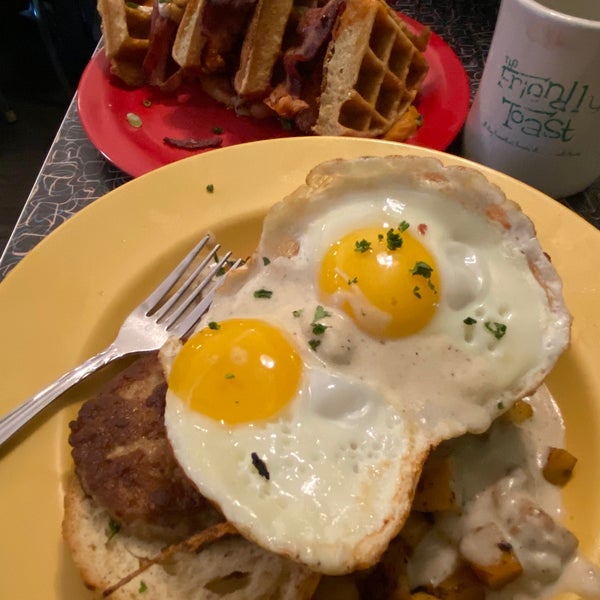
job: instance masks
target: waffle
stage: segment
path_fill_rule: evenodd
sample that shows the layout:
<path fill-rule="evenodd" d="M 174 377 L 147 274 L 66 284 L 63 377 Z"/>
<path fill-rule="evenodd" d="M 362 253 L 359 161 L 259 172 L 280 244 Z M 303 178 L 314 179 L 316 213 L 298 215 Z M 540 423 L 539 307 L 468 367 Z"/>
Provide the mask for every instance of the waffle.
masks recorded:
<path fill-rule="evenodd" d="M 101 17 L 105 52 L 111 63 L 111 73 L 133 88 L 142 85 L 145 81 L 143 62 L 149 47 L 149 40 L 152 10 L 152 1 L 148 0 L 139 3 L 133 2 L 126 3 L 122 0 L 98 0 L 97 5 L 98 11 Z"/>
<path fill-rule="evenodd" d="M 245 98 L 263 98 L 270 90 L 275 66 L 281 55 L 284 44 L 284 36 L 290 20 L 294 6 L 294 0 L 259 0 L 249 27 L 246 33 L 241 51 L 239 68 L 234 79 L 234 86 L 237 94 Z"/>
<path fill-rule="evenodd" d="M 205 39 L 202 34 L 201 23 L 202 13 L 205 0 L 189 0 L 182 17 L 173 45 L 172 54 L 173 58 L 182 68 L 191 73 L 200 70 L 201 66 L 201 54 Z"/>
<path fill-rule="evenodd" d="M 388 131 L 412 103 L 427 73 L 428 66 L 422 52 L 427 43 L 429 31 L 420 36 L 411 35 L 406 25 L 382 0 L 347 0 L 347 6 L 337 25 L 326 64 L 317 120 L 313 128 L 314 133 L 322 135 L 377 137 Z"/>

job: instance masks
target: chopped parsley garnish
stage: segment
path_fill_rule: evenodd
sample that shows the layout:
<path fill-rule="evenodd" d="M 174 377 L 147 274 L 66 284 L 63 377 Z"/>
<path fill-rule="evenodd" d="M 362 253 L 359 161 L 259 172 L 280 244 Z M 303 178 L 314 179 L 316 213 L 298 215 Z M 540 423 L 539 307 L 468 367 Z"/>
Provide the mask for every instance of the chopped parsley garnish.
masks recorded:
<path fill-rule="evenodd" d="M 215 134 L 219 134 L 223 133 L 223 131 L 222 127 L 216 126 L 212 128 L 212 132 Z"/>
<path fill-rule="evenodd" d="M 407 230 L 410 226 L 408 222 L 404 220 L 403 220 L 398 227 L 399 232 L 403 232 Z"/>
<path fill-rule="evenodd" d="M 350 285 L 358 283 L 358 277 L 353 277 L 355 278 L 350 279 L 347 281 L 348 285 Z"/>
<path fill-rule="evenodd" d="M 147 591 L 148 588 L 146 583 L 142 580 L 140 583 L 138 591 L 139 593 L 143 593 Z"/>
<path fill-rule="evenodd" d="M 395 232 L 393 228 L 388 230 L 386 237 L 386 241 L 388 250 L 393 251 L 399 249 L 403 243 L 403 239 L 400 233 Z"/>
<path fill-rule="evenodd" d="M 320 346 L 322 340 L 312 339 L 307 343 L 309 343 L 309 347 L 314 351 Z"/>
<path fill-rule="evenodd" d="M 273 293 L 272 291 L 264 289 L 260 289 L 253 292 L 255 293 L 253 294 L 255 298 L 260 298 L 269 299 L 272 297 Z"/>
<path fill-rule="evenodd" d="M 476 319 L 475 319 L 471 317 L 468 317 L 463 320 L 464 325 L 465 324 L 468 325 L 472 325 L 477 323 Z"/>
<path fill-rule="evenodd" d="M 371 242 L 369 242 L 365 239 L 363 239 L 355 242 L 355 245 L 354 250 L 361 253 L 364 253 L 371 249 Z"/>
<path fill-rule="evenodd" d="M 209 193 L 213 193 L 214 191 L 214 185 L 212 184 L 208 184 L 206 187 L 206 191 Z"/>
<path fill-rule="evenodd" d="M 504 409 L 504 405 L 503 402 L 498 402 L 497 404 L 497 408 L 500 410 Z"/>
<path fill-rule="evenodd" d="M 488 321 L 484 323 L 485 328 L 498 340 L 505 336 L 508 327 L 504 324 L 496 322 L 490 322 Z"/>
<path fill-rule="evenodd" d="M 229 372 L 225 374 L 225 379 L 234 379 L 235 377 L 235 375 L 233 373 Z"/>
<path fill-rule="evenodd" d="M 136 128 L 140 128 L 142 125 L 142 119 L 136 114 L 132 112 L 128 112 L 126 116 L 128 123 L 132 126 Z"/>
<path fill-rule="evenodd" d="M 430 265 L 422 261 L 417 261 L 413 267 L 410 272 L 414 275 L 419 275 L 428 278 L 431 276 L 433 269 Z"/>
<path fill-rule="evenodd" d="M 293 128 L 293 120 L 288 118 L 282 117 L 281 116 L 280 121 L 281 125 L 284 130 L 292 130 Z"/>
<path fill-rule="evenodd" d="M 110 541 L 115 535 L 119 533 L 121 526 L 118 522 L 111 518 L 108 523 L 105 532 L 107 537 L 107 541 Z"/>
<path fill-rule="evenodd" d="M 325 325 L 321 323 L 313 323 L 312 326 L 312 333 L 315 335 L 323 335 L 329 326 Z"/>
<path fill-rule="evenodd" d="M 294 317 L 299 318 L 303 313 L 303 309 L 297 309 L 292 312 L 294 313 L 292 313 Z"/>
<path fill-rule="evenodd" d="M 415 286 L 413 289 L 413 293 L 417 298 L 421 299 L 422 297 L 420 293 L 420 289 L 419 286 Z"/>
<path fill-rule="evenodd" d="M 271 262 L 269 258 L 268 257 L 264 257 L 262 258 L 263 264 L 264 266 L 268 266 L 270 263 Z"/>
<path fill-rule="evenodd" d="M 383 241 L 384 237 L 383 234 L 378 234 L 378 241 L 381 241 L 379 242 Z"/>
<path fill-rule="evenodd" d="M 318 322 L 322 319 L 332 315 L 327 311 L 326 311 L 322 305 L 318 305 L 315 310 L 314 316 L 311 324 L 313 335 L 323 335 L 329 326 L 328 326 Z"/>
<path fill-rule="evenodd" d="M 313 321 L 315 323 L 320 320 L 327 317 L 331 316 L 331 314 L 327 311 L 326 311 L 322 305 L 318 305 L 315 311 Z"/>
<path fill-rule="evenodd" d="M 258 456 L 256 452 L 252 452 L 251 455 L 252 463 L 255 468 L 260 476 L 268 480 L 270 479 L 270 474 L 268 470 L 265 462 Z"/>
<path fill-rule="evenodd" d="M 209 329 L 214 330 L 219 330 L 220 328 L 220 324 L 214 321 L 212 321 L 208 323 L 208 325 Z"/>

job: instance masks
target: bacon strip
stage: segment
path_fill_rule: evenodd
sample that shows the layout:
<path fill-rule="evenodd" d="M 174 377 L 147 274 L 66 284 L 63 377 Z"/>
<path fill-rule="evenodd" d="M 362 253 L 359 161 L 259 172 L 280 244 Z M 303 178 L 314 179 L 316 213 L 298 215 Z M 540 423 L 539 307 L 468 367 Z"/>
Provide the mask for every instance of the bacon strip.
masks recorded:
<path fill-rule="evenodd" d="M 338 16 L 345 8 L 345 0 L 330 0 L 323 7 L 308 9 L 298 24 L 297 31 L 301 40 L 300 44 L 286 51 L 283 61 L 288 79 L 288 89 L 292 95 L 299 96 L 302 82 L 301 76 L 298 70 L 299 64 L 313 60 L 321 48 L 325 45 L 329 38 Z"/>
<path fill-rule="evenodd" d="M 168 137 L 164 137 L 163 140 L 167 145 L 178 148 L 192 150 L 210 148 L 216 148 L 221 146 L 223 142 L 223 138 L 219 136 L 213 136 L 213 137 L 197 139 L 193 138 L 183 138 L 181 139 Z"/>

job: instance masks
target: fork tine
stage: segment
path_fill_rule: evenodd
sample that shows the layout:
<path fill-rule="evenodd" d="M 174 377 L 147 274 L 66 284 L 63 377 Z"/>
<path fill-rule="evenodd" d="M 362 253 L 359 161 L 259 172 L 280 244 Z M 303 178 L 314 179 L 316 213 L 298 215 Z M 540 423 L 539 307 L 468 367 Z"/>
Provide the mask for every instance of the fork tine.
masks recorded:
<path fill-rule="evenodd" d="M 169 332 L 178 337 L 183 337 L 191 331 L 212 303 L 215 291 L 220 285 L 223 280 L 219 275 L 215 279 L 215 274 L 228 260 L 232 253 L 227 253 L 219 262 L 215 267 L 212 273 L 202 282 L 194 295 L 194 297 L 203 289 L 212 282 L 214 285 L 204 296 L 200 302 L 178 323 L 167 328 Z M 243 263 L 242 259 L 238 259 L 231 264 L 229 270 L 233 270 Z"/>
<path fill-rule="evenodd" d="M 190 299 L 182 301 L 182 304 L 170 313 L 171 309 L 182 297 L 188 290 L 198 276 L 207 266 L 211 260 L 215 259 L 220 246 L 218 243 L 211 250 L 195 268 L 192 272 L 177 290 L 153 315 L 157 323 L 164 323 L 166 315 L 170 316 L 167 322 L 171 322 L 183 313 L 191 301 Z M 196 295 L 192 294 L 192 300 Z"/>
<path fill-rule="evenodd" d="M 210 239 L 210 235 L 206 235 L 196 245 L 159 285 L 141 304 L 145 311 L 146 315 L 154 308 L 173 286 L 176 281 L 181 277 L 182 273 L 186 270 Z"/>

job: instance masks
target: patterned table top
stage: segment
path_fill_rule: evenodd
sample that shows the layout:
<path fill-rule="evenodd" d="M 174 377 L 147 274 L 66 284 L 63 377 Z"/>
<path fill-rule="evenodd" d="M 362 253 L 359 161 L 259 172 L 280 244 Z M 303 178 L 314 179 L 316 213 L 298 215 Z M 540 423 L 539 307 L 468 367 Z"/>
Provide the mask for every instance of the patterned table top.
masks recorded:
<path fill-rule="evenodd" d="M 96 199 L 127 181 L 131 178 L 108 162 L 90 142 L 81 126 L 74 97 L 25 204 L 24 209 L 0 261 L 0 280 L 40 241 L 63 222 Z M 461 59 L 470 81 L 472 98 L 476 92 L 491 41 L 500 0 L 413 0 L 407 1 L 391 2 L 392 6 L 429 27 L 446 41 Z M 600 179 L 587 190 L 562 202 L 600 229 Z M 448 151 L 458 153 L 459 143 L 453 143 Z"/>

